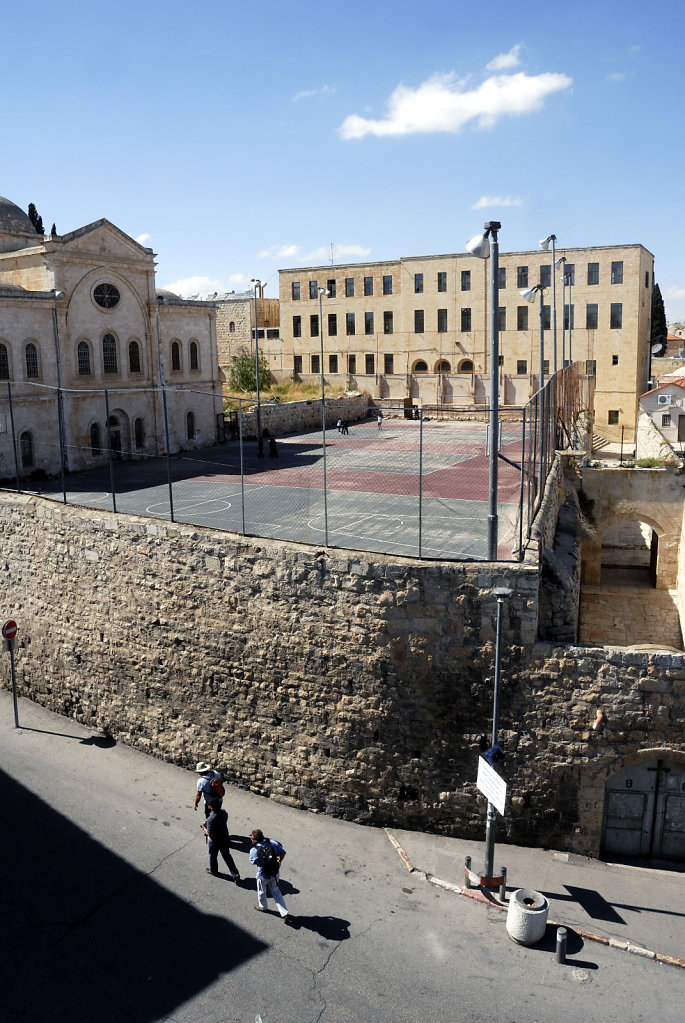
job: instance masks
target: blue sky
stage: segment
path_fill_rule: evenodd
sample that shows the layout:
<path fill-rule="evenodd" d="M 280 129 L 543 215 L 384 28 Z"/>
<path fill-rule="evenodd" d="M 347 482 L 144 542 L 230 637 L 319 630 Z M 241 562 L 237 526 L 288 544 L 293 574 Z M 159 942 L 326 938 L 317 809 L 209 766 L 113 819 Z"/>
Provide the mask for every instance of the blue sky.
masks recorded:
<path fill-rule="evenodd" d="M 187 293 L 244 289 L 255 276 L 267 282 L 266 296 L 278 296 L 278 268 L 331 262 L 363 261 L 460 251 L 487 219 L 501 220 L 501 252 L 535 248 L 538 239 L 554 232 L 560 252 L 566 246 L 643 243 L 653 254 L 669 321 L 685 321 L 685 274 L 683 197 L 685 64 L 678 52 L 685 22 L 682 5 L 667 2 L 540 4 L 435 0 L 429 4 L 350 0 L 343 4 L 267 0 L 253 7 L 224 0 L 195 5 L 168 0 L 112 0 L 108 3 L 26 1 L 3 12 L 3 125 L 0 161 L 0 193 L 24 208 L 34 201 L 46 225 L 63 233 L 104 217 L 158 252 L 158 285 Z"/>

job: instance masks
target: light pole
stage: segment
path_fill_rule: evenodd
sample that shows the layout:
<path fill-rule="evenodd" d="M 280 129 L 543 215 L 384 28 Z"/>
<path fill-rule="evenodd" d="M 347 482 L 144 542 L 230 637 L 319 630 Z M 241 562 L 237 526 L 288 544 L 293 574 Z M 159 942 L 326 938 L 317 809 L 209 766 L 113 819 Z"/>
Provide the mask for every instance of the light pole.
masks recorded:
<path fill-rule="evenodd" d="M 65 298 L 65 292 L 53 289 L 54 301 L 52 307 L 53 330 L 56 359 L 57 383 L 58 387 L 57 392 L 58 428 L 60 444 L 60 470 L 64 503 L 66 503 L 65 472 L 68 468 L 64 419 L 62 387 L 61 359 L 58 327 L 56 303 Z"/>
<path fill-rule="evenodd" d="M 488 561 L 496 561 L 498 550 L 498 483 L 499 407 L 498 379 L 499 367 L 498 296 L 499 258 L 498 232 L 502 223 L 494 221 L 485 222 L 483 233 L 472 238 L 466 245 L 466 250 L 481 259 L 490 258 L 490 406 L 489 428 L 490 438 L 489 464 L 488 549 Z"/>
<path fill-rule="evenodd" d="M 493 709 L 491 748 L 497 746 L 498 738 L 500 695 L 500 675 L 502 632 L 502 611 L 504 600 L 512 595 L 512 590 L 506 587 L 499 587 L 492 589 L 497 601 L 496 636 L 494 674 Z M 485 878 L 494 878 L 494 848 L 497 810 L 494 805 L 488 801 L 487 812 L 484 869 Z"/>
<path fill-rule="evenodd" d="M 570 272 L 565 275 L 568 285 L 569 292 L 568 315 L 569 347 L 569 364 L 573 363 L 572 354 L 572 328 L 573 330 L 572 315 L 573 308 L 572 305 L 572 296 L 573 276 Z"/>
<path fill-rule="evenodd" d="M 551 242 L 552 248 L 552 287 L 553 291 L 552 314 L 553 342 L 553 372 L 556 373 L 558 368 L 557 357 L 557 326 L 556 303 L 556 284 L 554 270 L 556 262 L 555 251 L 556 235 L 552 234 L 545 239 L 539 241 L 539 246 L 547 252 Z"/>
<path fill-rule="evenodd" d="M 258 289 L 261 289 L 262 282 L 258 279 L 250 279 L 254 286 L 254 316 L 255 356 L 256 378 L 256 385 L 257 407 L 256 411 L 257 431 L 257 441 L 261 440 L 261 421 L 260 398 L 259 371 L 258 327 L 257 303 L 258 293 Z"/>
<path fill-rule="evenodd" d="M 533 303 L 536 294 L 539 294 L 539 378 L 538 389 L 542 391 L 544 384 L 544 311 L 543 300 L 544 286 L 540 284 L 536 284 L 532 288 L 519 290 L 521 295 L 526 301 Z"/>
<path fill-rule="evenodd" d="M 565 336 L 566 332 L 565 313 L 565 297 L 566 275 L 565 270 L 562 268 L 562 356 L 562 367 L 566 366 L 566 359 Z M 563 256 L 554 262 L 553 271 L 556 271 L 560 266 L 563 268 L 567 258 Z"/>
<path fill-rule="evenodd" d="M 322 300 L 324 295 L 328 296 L 329 292 L 320 286 L 318 289 L 320 309 L 319 318 L 320 350 L 321 405 L 322 415 L 323 470 L 324 521 L 325 533 L 325 543 L 328 547 L 328 525 L 327 502 L 327 479 L 326 446 L 326 417 L 325 394 L 324 363 L 323 330 Z"/>

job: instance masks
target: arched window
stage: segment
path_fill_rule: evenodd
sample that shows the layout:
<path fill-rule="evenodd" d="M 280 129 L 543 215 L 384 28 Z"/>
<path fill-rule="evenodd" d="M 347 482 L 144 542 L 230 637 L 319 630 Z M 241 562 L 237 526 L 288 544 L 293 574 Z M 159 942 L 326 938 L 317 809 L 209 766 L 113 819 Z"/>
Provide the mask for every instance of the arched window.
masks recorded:
<path fill-rule="evenodd" d="M 191 371 L 195 370 L 195 371 L 199 370 L 199 352 L 198 345 L 196 341 L 191 341 L 190 346 L 190 367 Z"/>
<path fill-rule="evenodd" d="M 86 341 L 80 341 L 77 349 L 78 369 L 78 375 L 91 375 L 91 358 L 90 347 Z"/>
<path fill-rule="evenodd" d="M 131 340 L 128 347 L 129 357 L 129 372 L 132 374 L 139 374 L 141 371 L 140 346 L 136 340 Z"/>
<path fill-rule="evenodd" d="M 34 466 L 34 451 L 33 438 L 31 432 L 25 431 L 20 436 L 20 447 L 22 466 L 26 468 Z"/>
<path fill-rule="evenodd" d="M 34 379 L 39 377 L 38 356 L 37 346 L 32 342 L 27 342 L 25 349 L 25 355 L 26 375 L 27 379 Z"/>
<path fill-rule="evenodd" d="M 195 437 L 195 419 L 194 412 L 188 411 L 186 418 L 186 425 L 187 439 L 192 441 Z"/>
<path fill-rule="evenodd" d="M 145 434 L 143 418 L 137 417 L 134 423 L 134 433 L 135 445 L 137 449 L 142 449 L 145 445 Z"/>
<path fill-rule="evenodd" d="M 102 343 L 103 357 L 103 369 L 105 374 L 113 374 L 117 373 L 117 357 L 116 340 L 113 334 L 108 333 L 104 335 Z"/>
<path fill-rule="evenodd" d="M 415 373 L 424 373 L 428 371 L 428 367 L 426 362 L 422 360 L 419 360 L 415 363 L 414 370 Z"/>
<path fill-rule="evenodd" d="M 229 326 L 229 333 L 234 333 L 235 331 L 235 323 L 234 321 L 230 321 Z"/>
<path fill-rule="evenodd" d="M 101 449 L 101 435 L 99 423 L 93 423 L 90 428 L 90 444 L 91 456 L 95 458 L 100 456 L 102 452 Z"/>
<path fill-rule="evenodd" d="M 9 359 L 8 348 L 4 343 L 0 343 L 0 379 L 9 380 L 10 376 L 9 367 Z"/>
<path fill-rule="evenodd" d="M 459 366 L 459 373 L 473 373 L 473 362 L 467 359 L 462 361 Z"/>
<path fill-rule="evenodd" d="M 177 341 L 173 341 L 171 347 L 171 365 L 172 371 L 180 371 L 181 367 L 181 352 L 180 343 Z"/>
<path fill-rule="evenodd" d="M 442 360 L 437 363 L 436 368 L 436 373 L 447 373 L 451 372 L 451 367 L 450 363 L 446 360 Z"/>

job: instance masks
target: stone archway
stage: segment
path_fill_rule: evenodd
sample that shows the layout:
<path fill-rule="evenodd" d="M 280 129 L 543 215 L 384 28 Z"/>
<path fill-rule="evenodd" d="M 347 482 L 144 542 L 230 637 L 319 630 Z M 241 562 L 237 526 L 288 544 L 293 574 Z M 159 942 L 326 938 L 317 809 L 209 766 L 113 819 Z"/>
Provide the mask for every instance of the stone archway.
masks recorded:
<path fill-rule="evenodd" d="M 604 805 L 601 854 L 605 857 L 675 860 L 685 860 L 685 765 L 682 754 L 668 750 L 651 750 L 638 755 L 633 762 L 613 773 L 606 779 Z"/>
<path fill-rule="evenodd" d="M 127 414 L 121 409 L 111 410 L 108 425 L 108 437 L 113 457 L 121 459 L 130 454 L 131 450 L 131 437 L 130 422 Z"/>

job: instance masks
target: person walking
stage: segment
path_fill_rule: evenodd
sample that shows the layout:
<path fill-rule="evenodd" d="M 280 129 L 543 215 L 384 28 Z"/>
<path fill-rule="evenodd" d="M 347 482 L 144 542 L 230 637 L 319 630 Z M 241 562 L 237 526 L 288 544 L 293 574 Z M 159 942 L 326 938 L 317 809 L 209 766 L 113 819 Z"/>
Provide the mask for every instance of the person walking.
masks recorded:
<path fill-rule="evenodd" d="M 289 913 L 278 884 L 280 866 L 286 854 L 285 850 L 279 842 L 265 837 L 260 829 L 254 829 L 251 833 L 252 848 L 250 852 L 250 862 L 257 866 L 256 878 L 257 882 L 258 903 L 253 907 L 260 912 L 267 912 L 267 897 L 270 893 L 285 924 L 292 925 L 293 919 Z"/>
<path fill-rule="evenodd" d="M 337 424 L 337 429 L 339 433 L 344 432 L 342 431 L 343 423 L 342 419 L 338 419 Z"/>
<path fill-rule="evenodd" d="M 206 872 L 218 877 L 218 854 L 220 853 L 229 870 L 231 879 L 236 883 L 240 881 L 240 874 L 233 859 L 230 849 L 230 837 L 228 829 L 228 814 L 222 807 L 221 800 L 217 798 L 212 798 L 207 801 L 211 812 L 201 827 L 208 840 L 209 865 Z"/>
<path fill-rule="evenodd" d="M 269 458 L 278 458 L 278 450 L 276 440 L 272 435 L 269 440 Z"/>
<path fill-rule="evenodd" d="M 377 419 L 378 429 L 380 432 L 382 429 L 383 417 L 381 413 L 379 411 Z"/>
<path fill-rule="evenodd" d="M 209 816 L 210 812 L 209 803 L 210 799 L 219 799 L 220 804 L 223 799 L 224 793 L 223 779 L 221 773 L 213 769 L 208 763 L 201 761 L 196 764 L 196 772 L 200 777 L 197 782 L 197 789 L 194 804 L 194 810 L 197 810 L 201 797 L 204 801 L 205 819 Z"/>
<path fill-rule="evenodd" d="M 344 419 L 343 421 L 342 419 L 342 424 L 341 433 L 344 435 L 348 435 L 349 433 L 348 423 L 346 419 Z"/>

